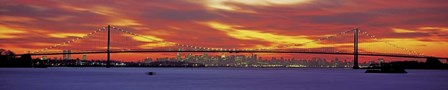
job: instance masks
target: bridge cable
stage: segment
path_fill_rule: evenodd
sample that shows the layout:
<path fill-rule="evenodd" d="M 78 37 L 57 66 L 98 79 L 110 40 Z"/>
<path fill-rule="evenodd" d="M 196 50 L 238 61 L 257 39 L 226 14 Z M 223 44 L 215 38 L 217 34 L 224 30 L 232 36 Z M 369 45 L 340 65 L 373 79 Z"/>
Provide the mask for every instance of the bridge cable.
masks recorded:
<path fill-rule="evenodd" d="M 44 52 L 49 50 L 50 49 L 51 49 L 63 46 L 64 45 L 66 45 L 76 41 L 85 39 L 92 36 L 93 35 L 99 32 L 104 31 L 105 31 L 106 27 L 103 27 L 99 29 L 89 33 L 87 35 L 80 37 L 74 38 L 72 39 L 61 43 L 55 44 L 47 48 L 42 49 L 37 51 L 30 52 L 29 54 L 33 54 L 44 53 Z"/>

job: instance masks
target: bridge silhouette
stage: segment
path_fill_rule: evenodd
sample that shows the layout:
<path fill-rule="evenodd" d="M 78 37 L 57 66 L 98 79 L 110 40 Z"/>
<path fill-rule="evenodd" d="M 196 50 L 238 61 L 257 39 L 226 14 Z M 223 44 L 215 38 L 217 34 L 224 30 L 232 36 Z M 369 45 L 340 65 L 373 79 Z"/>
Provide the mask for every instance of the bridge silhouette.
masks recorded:
<path fill-rule="evenodd" d="M 314 54 L 320 54 L 343 55 L 353 55 L 353 69 L 359 69 L 358 60 L 358 56 L 377 56 L 392 57 L 415 58 L 424 58 L 428 60 L 448 59 L 448 57 L 442 57 L 428 56 L 413 50 L 408 49 L 392 43 L 378 39 L 375 35 L 362 31 L 357 28 L 351 30 L 340 32 L 336 34 L 321 38 L 313 41 L 296 44 L 290 44 L 279 46 L 275 48 L 268 48 L 246 49 L 240 49 L 232 48 L 234 49 L 220 48 L 213 48 L 188 45 L 176 43 L 153 39 L 121 28 L 115 27 L 111 27 L 109 24 L 107 27 L 103 27 L 86 35 L 86 36 L 75 38 L 74 39 L 39 50 L 23 54 L 16 54 L 23 57 L 28 57 L 40 55 L 55 55 L 78 54 L 107 54 L 107 67 L 110 67 L 110 53 L 151 53 L 174 52 L 217 52 L 240 53 L 291 53 Z M 179 47 L 188 48 L 186 49 L 111 49 L 111 31 L 115 30 L 127 34 L 138 37 L 155 42 L 163 43 L 167 43 L 175 45 Z M 329 51 L 318 51 L 299 49 L 292 50 L 290 49 L 281 49 L 284 48 L 305 45 L 305 44 L 327 40 L 344 35 L 348 34 L 353 32 L 353 52 Z M 68 45 L 79 40 L 87 39 L 97 33 L 103 31 L 107 31 L 107 48 L 104 50 L 91 50 L 68 52 L 52 52 L 49 50 Z M 381 42 L 385 44 L 406 52 L 406 54 L 394 53 L 359 53 L 358 45 L 359 43 L 359 35 L 366 36 L 376 41 Z"/>

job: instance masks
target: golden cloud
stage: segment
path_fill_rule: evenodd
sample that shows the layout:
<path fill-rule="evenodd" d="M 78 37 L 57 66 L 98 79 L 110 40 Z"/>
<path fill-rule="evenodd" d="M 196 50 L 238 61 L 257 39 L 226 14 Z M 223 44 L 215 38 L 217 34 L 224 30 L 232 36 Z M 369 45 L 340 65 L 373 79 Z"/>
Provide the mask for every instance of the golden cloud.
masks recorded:
<path fill-rule="evenodd" d="M 417 29 L 408 29 L 396 28 L 392 28 L 392 30 L 396 33 L 414 33 L 425 34 L 429 34 L 429 36 L 423 37 L 417 37 L 414 39 L 425 39 L 439 42 L 440 41 L 445 41 L 446 39 L 445 37 L 441 37 L 443 36 L 447 34 L 448 34 L 448 28 L 442 27 L 421 27 Z M 437 33 L 432 33 L 434 32 L 439 32 Z"/>
<path fill-rule="evenodd" d="M 154 36 L 148 35 L 136 36 L 128 34 L 123 34 L 123 36 L 130 37 L 135 40 L 137 41 L 146 42 L 159 42 L 164 40 L 162 39 Z"/>
<path fill-rule="evenodd" d="M 19 38 L 20 36 L 14 34 L 23 34 L 27 33 L 27 31 L 15 29 L 8 27 L 0 25 L 0 38 Z"/>
<path fill-rule="evenodd" d="M 141 25 L 141 24 L 136 22 L 135 20 L 123 18 L 117 18 L 119 17 L 115 18 L 111 18 L 111 22 L 107 24 L 113 25 L 124 26 L 128 26 Z"/>
<path fill-rule="evenodd" d="M 142 42 L 146 42 L 146 44 L 140 45 L 137 47 L 147 49 L 151 48 L 162 47 L 166 47 L 175 45 L 174 43 L 170 42 L 168 42 L 164 41 L 164 39 L 149 35 L 136 36 L 127 34 L 123 34 L 123 36 L 130 37 L 134 40 Z"/>
<path fill-rule="evenodd" d="M 230 37 L 242 40 L 253 40 L 264 41 L 272 43 L 273 46 L 269 46 L 271 47 L 278 46 L 276 45 L 294 44 L 298 44 L 308 42 L 310 42 L 300 47 L 303 48 L 314 48 L 323 47 L 324 45 L 319 44 L 315 42 L 311 42 L 315 40 L 308 39 L 308 36 L 301 35 L 295 36 L 291 36 L 275 34 L 264 32 L 259 31 L 255 30 L 247 30 L 237 29 L 237 27 L 241 27 L 242 26 L 230 25 L 217 22 L 205 22 L 205 24 L 214 29 L 225 32 Z M 258 46 L 261 47 L 267 47 L 265 46 Z"/>
<path fill-rule="evenodd" d="M 52 33 L 50 34 L 46 34 L 50 37 L 57 38 L 61 38 L 76 37 L 81 37 L 86 36 L 86 34 L 78 33 Z"/>
<path fill-rule="evenodd" d="M 32 45 L 37 46 L 50 46 L 55 44 L 50 43 L 38 42 L 34 42 L 36 43 L 32 43 Z"/>
<path fill-rule="evenodd" d="M 446 27 L 420 27 L 417 29 L 411 29 L 413 30 L 409 29 L 396 28 L 392 28 L 393 31 L 397 33 L 406 33 L 421 32 L 425 32 L 433 30 L 436 30 L 444 32 L 448 32 L 448 28 Z"/>
<path fill-rule="evenodd" d="M 412 33 L 417 31 L 405 29 L 397 28 L 392 28 L 392 30 L 396 33 Z"/>
<path fill-rule="evenodd" d="M 147 49 L 161 47 L 167 47 L 175 45 L 172 43 L 147 43 L 149 44 L 140 45 L 139 48 Z"/>
<path fill-rule="evenodd" d="M 448 28 L 446 27 L 422 27 L 418 29 L 425 30 L 434 30 L 447 31 L 448 33 Z"/>
<path fill-rule="evenodd" d="M 448 42 L 430 42 L 420 41 L 416 39 L 406 39 L 390 38 L 386 38 L 388 39 L 383 39 L 381 40 L 386 41 L 396 45 L 399 45 L 399 47 L 406 48 L 406 49 L 414 51 L 418 53 L 427 54 L 431 54 L 431 56 L 444 56 L 444 55 L 448 49 L 445 48 L 448 43 Z M 369 52 L 391 53 L 396 53 L 409 54 L 413 54 L 408 51 L 404 50 L 388 45 L 383 42 L 364 42 L 366 43 L 361 43 L 359 44 L 359 48 Z"/>
<path fill-rule="evenodd" d="M 249 10 L 244 9 L 235 5 L 232 5 L 232 3 L 237 4 L 241 4 L 251 6 L 278 6 L 291 5 L 295 5 L 299 4 L 308 3 L 312 1 L 310 0 L 204 0 L 200 1 L 194 0 L 190 0 L 193 2 L 201 3 L 209 9 L 214 10 L 222 10 L 239 12 L 250 13 L 255 13 L 255 11 Z"/>

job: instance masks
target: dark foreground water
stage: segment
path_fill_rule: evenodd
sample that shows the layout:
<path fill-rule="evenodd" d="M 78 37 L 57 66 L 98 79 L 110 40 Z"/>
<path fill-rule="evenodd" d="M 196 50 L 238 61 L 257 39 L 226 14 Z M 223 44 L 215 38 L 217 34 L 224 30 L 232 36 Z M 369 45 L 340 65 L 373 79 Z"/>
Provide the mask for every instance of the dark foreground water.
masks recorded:
<path fill-rule="evenodd" d="M 364 73 L 365 70 L 317 68 L 72 68 L 65 67 L 61 68 L 0 68 L 0 90 L 166 90 L 230 90 L 321 90 L 448 90 L 448 70 L 406 70 L 410 73 L 404 74 L 380 74 Z M 151 71 L 157 74 L 152 76 L 144 74 Z"/>

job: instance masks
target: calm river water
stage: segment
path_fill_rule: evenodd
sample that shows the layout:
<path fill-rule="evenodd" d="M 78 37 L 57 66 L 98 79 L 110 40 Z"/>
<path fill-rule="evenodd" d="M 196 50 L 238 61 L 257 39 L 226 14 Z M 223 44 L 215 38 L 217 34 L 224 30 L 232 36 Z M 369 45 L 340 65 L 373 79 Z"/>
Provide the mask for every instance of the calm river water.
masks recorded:
<path fill-rule="evenodd" d="M 358 70 L 338 68 L 104 68 L 100 67 L 96 68 L 88 67 L 80 68 L 60 67 L 54 68 L 0 68 L 0 90 L 400 90 L 448 90 L 448 70 L 407 70 L 408 74 L 384 74 L 364 73 L 365 70 Z M 155 75 L 147 75 L 146 72 L 155 72 Z"/>

